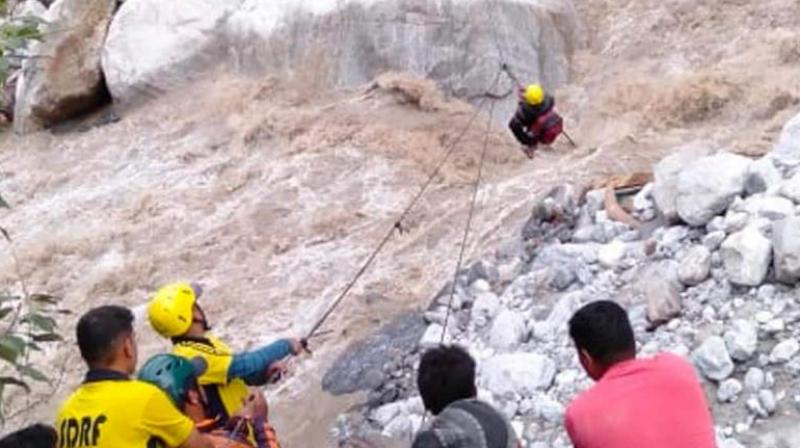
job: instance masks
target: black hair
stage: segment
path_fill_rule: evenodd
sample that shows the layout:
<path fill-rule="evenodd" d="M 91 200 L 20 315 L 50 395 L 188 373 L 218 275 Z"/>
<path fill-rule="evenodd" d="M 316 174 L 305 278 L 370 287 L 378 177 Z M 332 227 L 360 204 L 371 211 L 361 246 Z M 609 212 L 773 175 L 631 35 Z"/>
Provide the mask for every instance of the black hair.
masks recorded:
<path fill-rule="evenodd" d="M 119 338 L 132 333 L 133 329 L 132 325 L 134 317 L 131 311 L 125 307 L 114 305 L 107 305 L 92 309 L 83 315 L 80 319 L 77 326 L 77 339 L 82 358 L 90 365 L 108 361 Z"/>
<path fill-rule="evenodd" d="M 35 424 L 6 435 L 0 441 L 0 448 L 55 448 L 57 441 L 57 433 L 54 428 L 43 424 Z"/>
<path fill-rule="evenodd" d="M 626 311 L 615 302 L 605 300 L 590 303 L 584 306 L 573 315 L 569 322 L 569 333 L 578 349 L 587 351 L 596 361 L 604 365 L 609 366 L 619 361 L 635 355 L 635 343 L 634 334 Z"/>
<path fill-rule="evenodd" d="M 476 397 L 475 376 L 475 361 L 464 349 L 458 346 L 441 345 L 424 352 L 420 362 L 417 383 L 425 407 L 435 415 L 439 414 L 445 407 L 458 400 Z"/>

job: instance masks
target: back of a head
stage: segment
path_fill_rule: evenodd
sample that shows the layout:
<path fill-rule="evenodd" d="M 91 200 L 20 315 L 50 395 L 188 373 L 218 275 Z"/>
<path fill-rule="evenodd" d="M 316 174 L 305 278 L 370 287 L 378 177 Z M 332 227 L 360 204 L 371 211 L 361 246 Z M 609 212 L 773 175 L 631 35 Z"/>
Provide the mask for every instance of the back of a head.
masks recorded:
<path fill-rule="evenodd" d="M 621 360 L 630 358 L 635 355 L 635 341 L 633 331 L 626 311 L 617 303 L 610 301 L 597 301 L 588 304 L 577 311 L 569 321 L 569 329 L 570 335 L 579 350 L 585 350 L 597 361 L 607 366 Z"/>
<path fill-rule="evenodd" d="M 91 366 L 95 366 L 109 363 L 112 359 L 116 345 L 121 337 L 132 333 L 134 316 L 128 308 L 114 305 L 107 305 L 91 309 L 80 318 L 76 329 L 78 343 L 82 358 Z"/>
<path fill-rule="evenodd" d="M 49 426 L 41 424 L 35 424 L 12 433 L 0 439 L 0 448 L 55 448 L 57 441 L 57 434 L 55 429 Z"/>
<path fill-rule="evenodd" d="M 436 415 L 453 402 L 463 399 L 472 398 L 476 396 L 475 375 L 475 361 L 465 350 L 457 346 L 450 346 L 442 345 L 424 352 L 419 367 L 417 384 L 425 406 L 429 411 Z"/>

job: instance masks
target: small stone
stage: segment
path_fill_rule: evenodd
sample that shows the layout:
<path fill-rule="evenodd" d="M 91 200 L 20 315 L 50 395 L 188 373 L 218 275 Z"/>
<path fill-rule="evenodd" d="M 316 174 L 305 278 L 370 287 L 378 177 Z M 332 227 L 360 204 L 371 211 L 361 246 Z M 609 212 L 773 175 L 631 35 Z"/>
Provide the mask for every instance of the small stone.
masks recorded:
<path fill-rule="evenodd" d="M 750 429 L 750 425 L 746 423 L 737 423 L 735 426 L 735 430 L 737 434 L 742 434 L 746 432 Z M 733 445 L 736 446 L 741 446 L 737 441 L 737 445 Z M 732 439 L 727 439 L 730 440 Z"/>
<path fill-rule="evenodd" d="M 781 174 L 775 166 L 769 157 L 763 157 L 750 164 L 746 177 L 745 184 L 745 191 L 750 195 L 770 191 L 775 191 L 782 178 Z"/>
<path fill-rule="evenodd" d="M 762 311 L 757 312 L 754 316 L 755 320 L 760 324 L 765 324 L 771 320 L 773 319 L 774 315 L 769 311 L 762 310 Z"/>
<path fill-rule="evenodd" d="M 619 265 L 626 254 L 627 248 L 625 243 L 616 240 L 600 247 L 598 254 L 598 260 L 600 265 L 608 269 L 613 269 Z"/>
<path fill-rule="evenodd" d="M 744 390 L 749 393 L 756 393 L 764 387 L 765 381 L 765 376 L 764 371 L 760 369 L 755 367 L 750 367 L 747 371 L 744 378 Z"/>
<path fill-rule="evenodd" d="M 747 224 L 749 216 L 746 212 L 729 212 L 725 217 L 725 232 L 729 234 L 735 232 L 742 230 Z"/>
<path fill-rule="evenodd" d="M 759 399 L 755 397 L 751 397 L 753 398 L 748 399 L 746 403 L 747 409 L 753 414 L 759 417 L 765 418 L 769 416 L 765 409 L 761 406 Z"/>
<path fill-rule="evenodd" d="M 476 295 L 481 293 L 485 293 L 491 291 L 491 287 L 488 281 L 482 278 L 479 278 L 472 283 L 471 288 Z"/>
<path fill-rule="evenodd" d="M 724 217 L 720 216 L 716 216 L 706 225 L 706 229 L 708 233 L 713 233 L 719 231 L 724 231 L 725 227 L 725 222 Z"/>
<path fill-rule="evenodd" d="M 705 225 L 715 216 L 725 211 L 737 196 L 744 192 L 744 186 L 751 160 L 745 157 L 725 152 L 721 152 L 700 159 L 683 169 L 678 175 L 676 204 L 677 212 L 681 219 L 688 224 L 695 226 Z"/>
<path fill-rule="evenodd" d="M 776 401 L 773 391 L 766 389 L 764 389 L 758 392 L 758 400 L 761 407 L 766 413 L 770 415 L 774 413 L 776 409 Z"/>
<path fill-rule="evenodd" d="M 779 191 L 782 196 L 788 198 L 796 203 L 800 203 L 800 172 L 798 172 L 791 177 L 791 178 L 787 180 L 779 187 Z"/>
<path fill-rule="evenodd" d="M 785 330 L 785 324 L 783 320 L 779 318 L 775 318 L 767 322 L 763 325 L 763 330 L 770 334 L 775 334 L 781 332 Z"/>
<path fill-rule="evenodd" d="M 511 422 L 511 425 L 517 437 L 520 438 L 523 436 L 524 430 L 524 423 L 518 420 L 516 420 Z"/>
<path fill-rule="evenodd" d="M 506 397 L 510 395 L 519 394 L 523 396 L 532 396 L 535 391 L 548 389 L 552 383 L 555 375 L 556 366 L 553 360 L 546 356 L 533 353 L 511 353 L 497 355 L 485 361 L 481 369 L 481 374 L 479 380 L 479 385 L 488 390 L 496 397 Z"/>
<path fill-rule="evenodd" d="M 424 333 L 419 343 L 420 347 L 424 349 L 438 346 L 442 341 L 442 335 L 444 332 L 444 343 L 450 343 L 452 339 L 449 328 L 445 333 L 444 326 L 435 323 L 428 326 Z"/>
<path fill-rule="evenodd" d="M 721 381 L 725 379 L 731 375 L 734 369 L 734 364 L 727 350 L 725 342 L 720 336 L 711 336 L 704 341 L 702 345 L 693 352 L 693 358 L 695 363 L 704 376 L 712 380 Z"/>
<path fill-rule="evenodd" d="M 703 238 L 702 242 L 705 247 L 710 251 L 714 251 L 718 249 L 724 240 L 726 236 L 725 232 L 721 230 L 709 233 Z"/>
<path fill-rule="evenodd" d="M 800 280 L 800 217 L 790 217 L 774 223 L 772 230 L 772 241 L 774 249 L 774 267 L 777 280 L 786 283 L 793 284 Z"/>
<path fill-rule="evenodd" d="M 511 350 L 516 348 L 519 344 L 525 340 L 527 331 L 524 318 L 517 312 L 509 310 L 503 310 L 495 319 L 492 325 L 490 333 L 489 342 L 490 346 L 498 350 Z"/>
<path fill-rule="evenodd" d="M 756 351 L 758 343 L 758 331 L 756 326 L 749 321 L 741 320 L 735 320 L 730 328 L 726 331 L 724 337 L 727 348 L 732 358 L 739 361 L 745 361 L 751 357 Z"/>
<path fill-rule="evenodd" d="M 680 258 L 679 263 L 678 272 L 679 280 L 684 284 L 690 286 L 698 285 L 707 279 L 711 268 L 711 253 L 706 247 L 698 245 L 688 250 L 685 255 Z"/>
<path fill-rule="evenodd" d="M 717 394 L 718 401 L 722 403 L 731 402 L 735 401 L 735 400 L 742 391 L 743 387 L 741 382 L 732 378 L 730 378 L 723 381 L 720 385 L 718 389 Z"/>
<path fill-rule="evenodd" d="M 787 362 L 800 351 L 800 344 L 794 339 L 789 339 L 776 345 L 773 349 L 769 357 L 769 361 L 774 364 L 783 363 Z"/>
<path fill-rule="evenodd" d="M 478 295 L 471 309 L 471 318 L 477 327 L 483 327 L 489 323 L 496 316 L 500 309 L 501 305 L 498 297 L 493 292 L 486 292 Z"/>
<path fill-rule="evenodd" d="M 763 284 L 758 290 L 757 296 L 759 300 L 763 302 L 767 300 L 771 300 L 775 295 L 775 286 L 770 284 Z"/>

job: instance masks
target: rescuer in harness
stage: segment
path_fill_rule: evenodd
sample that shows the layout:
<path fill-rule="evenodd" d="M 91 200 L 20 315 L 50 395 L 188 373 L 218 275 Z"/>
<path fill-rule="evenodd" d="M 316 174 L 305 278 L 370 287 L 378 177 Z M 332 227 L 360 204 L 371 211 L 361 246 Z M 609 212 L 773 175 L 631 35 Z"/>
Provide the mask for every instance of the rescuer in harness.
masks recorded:
<path fill-rule="evenodd" d="M 198 378 L 206 372 L 207 365 L 204 359 L 199 357 L 191 360 L 172 354 L 158 354 L 149 359 L 141 368 L 137 378 L 141 381 L 151 383 L 164 391 L 177 408 L 194 422 L 198 431 L 206 436 L 215 447 L 238 448 L 280 448 L 274 429 L 267 421 L 268 417 L 266 403 L 260 395 L 248 401 L 236 415 L 230 417 L 225 424 L 220 418 L 210 418 L 206 411 L 208 404 L 205 393 L 198 383 Z M 255 443 L 250 442 L 247 428 L 255 428 Z"/>
<path fill-rule="evenodd" d="M 555 101 L 551 95 L 546 94 L 540 84 L 532 84 L 521 90 L 518 108 L 509 124 L 510 129 L 518 141 L 524 146 L 523 150 L 527 157 L 532 159 L 538 144 L 551 145 L 563 131 L 563 121 L 561 116 L 554 111 Z"/>
<path fill-rule="evenodd" d="M 188 359 L 203 358 L 207 364 L 207 368 L 197 379 L 207 399 L 206 414 L 212 418 L 218 418 L 224 426 L 230 418 L 238 414 L 252 397 L 262 395 L 258 389 L 251 390 L 248 386 L 264 386 L 276 370 L 281 373 L 282 368 L 277 368 L 280 361 L 290 355 L 298 355 L 307 351 L 305 341 L 298 339 L 283 339 L 248 352 L 235 352 L 218 338 L 209 332 L 210 328 L 205 315 L 198 302 L 203 290 L 198 284 L 175 283 L 163 287 L 157 291 L 148 306 L 148 314 L 151 325 L 161 335 L 172 340 L 174 354 Z M 252 429 L 248 438 L 252 442 L 256 441 L 254 432 L 259 428 Z"/>

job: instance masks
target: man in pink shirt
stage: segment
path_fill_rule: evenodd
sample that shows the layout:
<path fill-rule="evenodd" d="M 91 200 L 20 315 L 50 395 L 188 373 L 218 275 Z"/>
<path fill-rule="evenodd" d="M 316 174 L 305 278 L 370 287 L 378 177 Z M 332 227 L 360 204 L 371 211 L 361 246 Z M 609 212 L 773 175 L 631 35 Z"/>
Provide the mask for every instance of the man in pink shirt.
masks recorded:
<path fill-rule="evenodd" d="M 570 403 L 565 416 L 565 426 L 575 448 L 712 448 L 716 447 L 714 427 L 705 396 L 693 367 L 682 358 L 671 354 L 662 354 L 650 359 L 636 359 L 634 334 L 624 308 L 611 301 L 598 301 L 586 305 L 575 313 L 569 323 L 570 335 L 576 346 L 580 362 L 587 373 L 597 383 Z"/>

